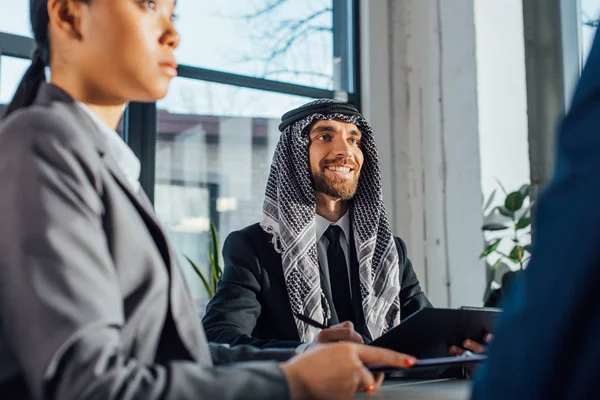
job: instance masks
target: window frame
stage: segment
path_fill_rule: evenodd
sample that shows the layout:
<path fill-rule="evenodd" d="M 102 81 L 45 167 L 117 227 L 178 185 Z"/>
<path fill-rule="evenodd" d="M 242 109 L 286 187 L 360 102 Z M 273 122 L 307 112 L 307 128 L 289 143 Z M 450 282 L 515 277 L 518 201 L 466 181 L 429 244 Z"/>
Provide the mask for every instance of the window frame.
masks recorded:
<path fill-rule="evenodd" d="M 333 0 L 333 26 L 334 58 L 342 60 L 341 67 L 334 69 L 334 90 L 330 90 L 249 76 L 187 65 L 179 65 L 178 70 L 178 77 L 245 88 L 309 98 L 328 98 L 350 103 L 361 109 L 360 52 L 360 0 Z M 158 135 L 157 108 L 156 103 L 130 103 L 124 114 L 123 138 L 141 161 L 140 183 L 151 201 L 154 202 L 155 171 L 156 163 L 156 144 Z M 22 59 L 30 59 L 36 47 L 34 39 L 0 31 L 0 57 L 7 56 Z M 342 87 L 348 88 L 348 91 L 338 89 Z M 341 76 L 335 76 L 336 72 Z"/>

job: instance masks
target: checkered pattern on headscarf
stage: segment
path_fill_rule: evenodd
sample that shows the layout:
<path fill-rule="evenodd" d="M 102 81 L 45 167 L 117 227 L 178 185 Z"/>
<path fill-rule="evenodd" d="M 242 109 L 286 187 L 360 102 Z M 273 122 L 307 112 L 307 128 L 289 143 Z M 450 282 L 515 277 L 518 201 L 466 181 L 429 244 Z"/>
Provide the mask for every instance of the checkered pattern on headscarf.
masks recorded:
<path fill-rule="evenodd" d="M 364 160 L 356 194 L 351 202 L 351 224 L 355 238 L 359 267 L 361 299 L 367 327 L 374 339 L 400 323 L 400 307 L 399 258 L 387 218 L 383 201 L 380 167 L 372 129 L 360 115 L 313 113 L 285 127 L 275 151 L 267 185 L 261 225 L 265 231 L 271 234 L 274 247 L 282 256 L 283 271 L 292 311 L 325 323 L 330 316 L 329 305 L 321 289 L 315 230 L 315 193 L 310 172 L 308 151 L 309 141 L 307 128 L 316 120 L 339 120 L 355 124 L 362 132 L 361 146 L 364 156 Z M 318 330 L 297 319 L 295 320 L 301 341 L 308 342 L 313 339 Z"/>

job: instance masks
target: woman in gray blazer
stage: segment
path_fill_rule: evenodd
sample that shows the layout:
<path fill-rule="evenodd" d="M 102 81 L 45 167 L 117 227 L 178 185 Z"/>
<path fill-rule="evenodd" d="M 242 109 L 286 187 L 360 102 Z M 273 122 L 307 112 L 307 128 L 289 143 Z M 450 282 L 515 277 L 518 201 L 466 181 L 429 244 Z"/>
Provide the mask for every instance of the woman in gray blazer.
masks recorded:
<path fill-rule="evenodd" d="M 365 368 L 365 364 L 383 364 L 400 367 L 413 365 L 415 359 L 392 352 L 348 343 L 328 345 L 294 358 L 293 350 L 261 351 L 247 347 L 230 348 L 208 344 L 174 254 L 138 181 L 140 163 L 114 131 L 128 101 L 155 101 L 163 97 L 177 71 L 173 53 L 180 39 L 173 25 L 174 0 L 30 0 L 31 23 L 38 50 L 0 124 L 0 392 L 4 399 L 138 399 L 347 398 L 360 389 L 374 390 L 380 382 Z M 45 67 L 51 67 L 51 82 L 46 84 Z"/>

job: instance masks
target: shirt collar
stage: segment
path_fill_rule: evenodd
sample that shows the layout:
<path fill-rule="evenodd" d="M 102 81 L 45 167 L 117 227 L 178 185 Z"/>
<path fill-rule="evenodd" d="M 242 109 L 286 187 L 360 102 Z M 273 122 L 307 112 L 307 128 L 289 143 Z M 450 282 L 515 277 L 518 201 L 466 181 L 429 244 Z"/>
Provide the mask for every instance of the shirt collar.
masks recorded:
<path fill-rule="evenodd" d="M 123 140 L 117 132 L 107 127 L 96 115 L 90 108 L 80 101 L 75 102 L 89 116 L 105 138 L 107 147 L 110 154 L 115 160 L 121 170 L 134 191 L 137 192 L 140 186 L 139 182 L 139 178 L 141 170 L 141 163 L 135 154 L 127 144 Z"/>
<path fill-rule="evenodd" d="M 318 243 L 330 225 L 336 225 L 341 227 L 347 242 L 349 242 L 350 234 L 350 223 L 349 208 L 346 213 L 337 221 L 333 223 L 325 218 L 318 214 L 315 214 L 315 225 L 316 239 Z"/>

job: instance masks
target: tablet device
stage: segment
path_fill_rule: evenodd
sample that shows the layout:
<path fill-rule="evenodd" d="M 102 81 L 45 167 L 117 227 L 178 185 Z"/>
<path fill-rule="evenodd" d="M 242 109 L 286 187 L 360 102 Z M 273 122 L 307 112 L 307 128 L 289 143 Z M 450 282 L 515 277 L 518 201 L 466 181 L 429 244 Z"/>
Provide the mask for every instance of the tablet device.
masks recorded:
<path fill-rule="evenodd" d="M 433 358 L 423 359 L 419 359 L 416 364 L 409 369 L 413 369 L 421 367 L 449 366 L 456 365 L 467 365 L 484 361 L 488 358 L 486 354 L 472 354 L 467 356 L 462 355 L 456 356 Z M 385 372 L 392 372 L 398 370 L 404 370 L 401 368 L 393 368 L 385 366 L 369 366 L 368 368 L 372 373 Z"/>
<path fill-rule="evenodd" d="M 371 345 L 386 348 L 414 356 L 420 359 L 446 357 L 448 356 L 448 349 L 450 345 L 456 345 L 460 347 L 464 340 L 469 339 L 482 343 L 485 335 L 493 332 L 495 322 L 500 313 L 497 309 L 474 308 L 456 309 L 432 308 L 423 308 L 408 317 L 399 325 L 369 344 Z"/>

